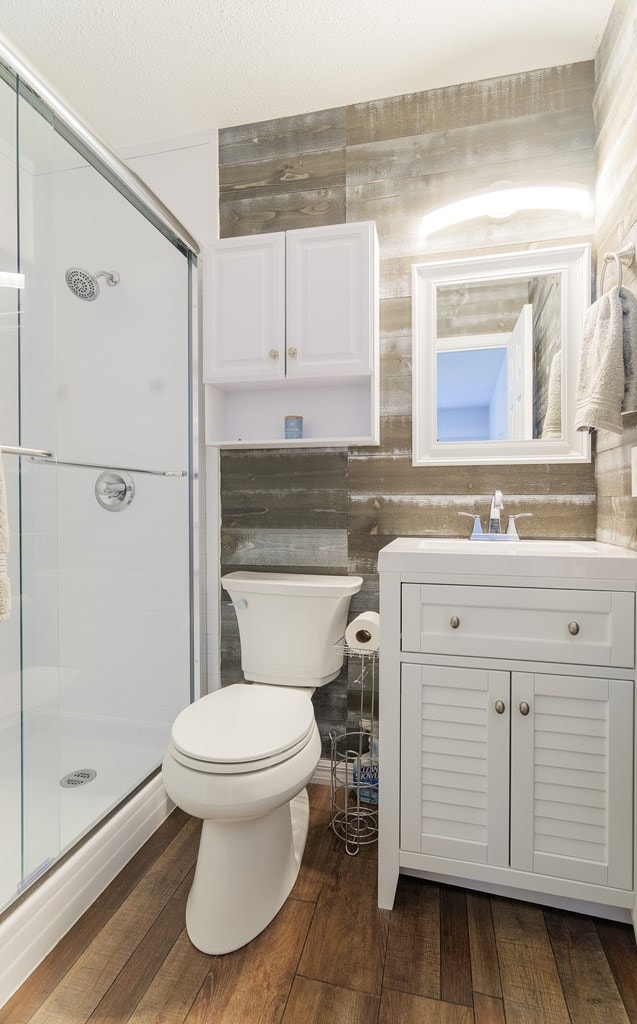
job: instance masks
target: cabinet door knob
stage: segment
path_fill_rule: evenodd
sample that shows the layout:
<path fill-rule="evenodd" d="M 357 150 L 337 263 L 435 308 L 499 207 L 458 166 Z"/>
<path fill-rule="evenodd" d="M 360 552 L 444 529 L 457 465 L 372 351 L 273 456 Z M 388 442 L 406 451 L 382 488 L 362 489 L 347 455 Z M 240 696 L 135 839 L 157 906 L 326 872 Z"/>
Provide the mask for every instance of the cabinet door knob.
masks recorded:
<path fill-rule="evenodd" d="M 504 713 L 506 709 L 505 703 L 499 699 L 495 701 L 495 711 L 500 715 Z"/>
<path fill-rule="evenodd" d="M 523 716 L 527 716 L 530 711 L 530 705 L 526 701 L 522 701 L 519 705 L 520 712 Z"/>
<path fill-rule="evenodd" d="M 275 349 L 270 349 L 269 354 L 270 358 L 275 359 L 279 358 L 279 350 Z"/>
<path fill-rule="evenodd" d="M 456 629 L 459 627 L 460 623 L 459 617 L 457 615 L 453 615 L 450 619 L 450 625 L 452 629 Z"/>
<path fill-rule="evenodd" d="M 574 636 L 578 635 L 580 628 L 579 624 L 575 621 L 573 621 L 568 624 L 568 630 L 570 634 Z"/>
<path fill-rule="evenodd" d="M 292 357 L 296 357 L 297 355 L 297 348 L 295 347 L 289 347 L 287 351 L 289 356 Z"/>

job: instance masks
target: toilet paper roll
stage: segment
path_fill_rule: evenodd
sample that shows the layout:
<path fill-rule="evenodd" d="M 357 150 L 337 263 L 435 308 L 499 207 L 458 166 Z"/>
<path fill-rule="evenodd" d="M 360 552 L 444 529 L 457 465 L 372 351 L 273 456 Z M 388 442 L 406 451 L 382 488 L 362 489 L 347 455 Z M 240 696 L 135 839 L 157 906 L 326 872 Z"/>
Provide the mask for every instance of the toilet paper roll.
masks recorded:
<path fill-rule="evenodd" d="M 345 634 L 345 642 L 352 650 L 369 651 L 378 651 L 380 641 L 380 634 L 379 613 L 372 611 L 367 611 L 357 616 L 347 627 Z"/>

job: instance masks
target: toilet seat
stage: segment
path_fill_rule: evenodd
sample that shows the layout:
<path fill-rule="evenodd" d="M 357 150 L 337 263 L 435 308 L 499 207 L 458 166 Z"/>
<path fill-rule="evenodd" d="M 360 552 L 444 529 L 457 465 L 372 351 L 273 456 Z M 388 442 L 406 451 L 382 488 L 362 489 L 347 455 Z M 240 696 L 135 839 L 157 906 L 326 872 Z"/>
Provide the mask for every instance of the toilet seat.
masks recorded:
<path fill-rule="evenodd" d="M 172 756 L 183 765 L 195 771 L 216 774 L 238 774 L 257 771 L 280 763 L 294 756 L 308 744 L 316 727 L 313 707 L 309 695 L 303 690 L 254 684 L 234 684 L 203 697 L 182 711 L 174 723 L 171 736 Z"/>

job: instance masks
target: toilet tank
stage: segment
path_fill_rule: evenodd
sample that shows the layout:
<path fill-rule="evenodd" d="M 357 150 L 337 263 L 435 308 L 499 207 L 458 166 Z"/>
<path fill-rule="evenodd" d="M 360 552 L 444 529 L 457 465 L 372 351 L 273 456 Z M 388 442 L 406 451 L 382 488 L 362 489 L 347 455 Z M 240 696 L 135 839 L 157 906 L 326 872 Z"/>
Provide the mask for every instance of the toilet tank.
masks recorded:
<path fill-rule="evenodd" d="M 246 571 L 239 571 L 222 576 L 221 584 L 230 596 L 236 611 L 240 634 L 242 670 L 246 679 L 263 683 L 312 687 L 322 686 L 337 677 L 343 662 L 343 653 L 332 646 L 344 636 L 351 597 L 361 589 L 362 577 L 266 573 Z"/>

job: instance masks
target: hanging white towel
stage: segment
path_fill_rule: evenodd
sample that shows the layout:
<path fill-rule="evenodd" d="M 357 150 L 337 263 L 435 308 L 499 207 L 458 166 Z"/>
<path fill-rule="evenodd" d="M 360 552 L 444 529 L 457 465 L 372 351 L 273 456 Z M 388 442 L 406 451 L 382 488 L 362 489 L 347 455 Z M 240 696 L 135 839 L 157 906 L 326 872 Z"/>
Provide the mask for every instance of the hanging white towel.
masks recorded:
<path fill-rule="evenodd" d="M 6 558 L 9 548 L 9 529 L 7 507 L 6 488 L 2 461 L 0 456 L 0 620 L 8 618 L 11 608 L 11 595 L 10 584 L 6 568 Z"/>
<path fill-rule="evenodd" d="M 561 438 L 562 434 L 561 416 L 562 396 L 562 365 L 561 352 L 555 352 L 550 366 L 547 393 L 547 407 L 541 436 L 543 440 Z"/>
<path fill-rule="evenodd" d="M 627 289 L 614 286 L 591 306 L 586 313 L 576 396 L 575 425 L 577 430 L 603 429 L 620 434 L 624 432 L 620 412 L 637 411 L 637 298 Z"/>

